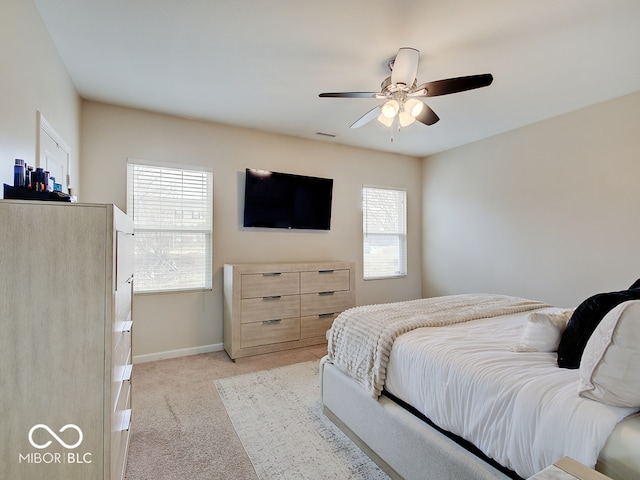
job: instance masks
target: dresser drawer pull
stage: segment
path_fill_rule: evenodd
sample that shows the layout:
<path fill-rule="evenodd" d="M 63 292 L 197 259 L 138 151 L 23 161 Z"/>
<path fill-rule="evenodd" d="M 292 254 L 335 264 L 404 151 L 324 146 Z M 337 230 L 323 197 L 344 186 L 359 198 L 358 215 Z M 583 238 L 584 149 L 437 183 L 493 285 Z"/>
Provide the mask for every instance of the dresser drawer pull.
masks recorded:
<path fill-rule="evenodd" d="M 319 318 L 326 318 L 331 317 L 335 315 L 335 313 L 331 312 L 333 313 L 323 313 L 318 315 Z"/>
<path fill-rule="evenodd" d="M 123 327 L 122 332 L 125 333 L 130 333 L 132 328 L 133 321 L 125 321 Z"/>
<path fill-rule="evenodd" d="M 131 409 L 128 409 L 123 411 L 122 416 L 121 431 L 129 431 L 130 426 L 131 422 L 131 413 L 132 413 Z"/>
<path fill-rule="evenodd" d="M 270 301 L 282 299 L 280 295 L 275 295 L 277 296 L 272 296 L 262 297 L 262 300 L 265 301 Z"/>
<path fill-rule="evenodd" d="M 329 291 L 327 292 L 319 292 L 318 296 L 330 296 L 335 294 L 335 292 L 333 291 Z"/>
<path fill-rule="evenodd" d="M 265 277 L 274 276 L 280 276 L 281 274 L 281 272 L 268 272 L 261 274 Z"/>
<path fill-rule="evenodd" d="M 334 270 L 332 269 L 328 269 L 330 270 L 321 270 L 317 273 L 322 274 L 330 274 L 334 273 Z"/>
<path fill-rule="evenodd" d="M 273 320 L 267 320 L 262 322 L 263 325 L 272 325 L 281 323 L 282 319 L 275 319 Z"/>
<path fill-rule="evenodd" d="M 129 364 L 124 367 L 123 381 L 131 381 L 132 371 L 132 364 Z"/>

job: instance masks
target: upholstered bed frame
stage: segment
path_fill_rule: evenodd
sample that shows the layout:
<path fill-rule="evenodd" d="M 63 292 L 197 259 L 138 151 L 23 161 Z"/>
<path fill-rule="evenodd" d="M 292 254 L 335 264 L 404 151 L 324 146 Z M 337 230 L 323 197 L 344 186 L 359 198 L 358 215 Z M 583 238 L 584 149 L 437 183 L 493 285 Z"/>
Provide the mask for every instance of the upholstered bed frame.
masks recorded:
<path fill-rule="evenodd" d="M 342 430 L 382 469 L 393 479 L 456 480 L 492 480 L 509 478 L 424 422 L 402 407 L 385 396 L 375 400 L 362 388 L 331 363 L 321 363 L 321 395 L 325 414 Z"/>
<path fill-rule="evenodd" d="M 511 477 L 494 467 L 435 429 L 389 398 L 383 395 L 376 401 L 367 392 L 331 363 L 321 362 L 320 370 L 321 394 L 324 412 L 343 431 L 392 478 L 435 480 L 503 480 Z M 640 445 L 640 416 L 636 416 L 618 424 L 601 454 L 596 469 L 614 478 L 631 479 L 640 478 L 640 459 L 637 451 L 630 451 L 625 445 Z"/>

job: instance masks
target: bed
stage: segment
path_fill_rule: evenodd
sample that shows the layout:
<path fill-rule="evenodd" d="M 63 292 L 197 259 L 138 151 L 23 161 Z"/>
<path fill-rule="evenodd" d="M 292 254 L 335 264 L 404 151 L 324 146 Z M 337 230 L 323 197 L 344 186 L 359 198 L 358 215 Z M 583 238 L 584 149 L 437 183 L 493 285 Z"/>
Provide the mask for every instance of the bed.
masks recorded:
<path fill-rule="evenodd" d="M 566 455 L 617 480 L 639 479 L 640 473 L 640 377 L 637 367 L 640 363 L 640 286 L 638 281 L 625 291 L 594 295 L 574 309 L 564 309 L 521 298 L 481 294 L 456 295 L 353 308 L 338 316 L 328 334 L 328 355 L 321 360 L 321 393 L 324 412 L 393 478 L 453 480 L 528 478 Z"/>

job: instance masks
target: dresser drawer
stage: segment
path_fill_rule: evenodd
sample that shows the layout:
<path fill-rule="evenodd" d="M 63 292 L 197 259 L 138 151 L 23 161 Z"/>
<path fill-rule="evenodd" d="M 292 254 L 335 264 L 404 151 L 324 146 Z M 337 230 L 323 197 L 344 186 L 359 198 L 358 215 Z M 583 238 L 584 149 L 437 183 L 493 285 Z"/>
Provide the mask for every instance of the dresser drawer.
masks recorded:
<path fill-rule="evenodd" d="M 339 313 L 329 313 L 327 314 L 323 314 L 311 316 L 306 316 L 301 318 L 301 338 L 326 337 L 326 333 L 331 327 L 333 322 Z"/>
<path fill-rule="evenodd" d="M 297 294 L 290 296 L 278 296 L 246 299 L 242 300 L 241 305 L 242 310 L 241 315 L 241 324 L 250 323 L 259 321 L 281 319 L 300 316 L 300 298 Z"/>
<path fill-rule="evenodd" d="M 129 321 L 118 321 L 114 323 L 113 328 L 112 339 L 113 357 L 114 363 L 125 355 L 131 348 L 131 334 L 133 323 L 130 319 Z"/>
<path fill-rule="evenodd" d="M 123 382 L 129 382 L 131 377 L 132 369 L 132 363 L 130 343 L 127 347 L 122 341 L 123 345 L 119 345 L 120 348 L 116 351 L 114 353 L 111 370 L 111 403 L 112 411 L 118 400 Z"/>
<path fill-rule="evenodd" d="M 112 355 L 112 364 L 113 372 L 112 378 L 119 381 L 122 377 L 122 373 L 118 377 L 117 371 L 122 369 L 126 365 L 131 363 L 131 331 L 127 332 L 123 332 L 119 342 L 117 343 Z"/>
<path fill-rule="evenodd" d="M 337 270 L 304 271 L 300 273 L 300 293 L 304 294 L 309 293 L 350 290 L 350 271 L 347 269 L 339 269 Z"/>
<path fill-rule="evenodd" d="M 118 290 L 125 285 L 126 288 L 126 282 L 134 275 L 134 254 L 135 250 L 134 239 L 134 234 L 118 231 L 116 233 L 117 238 L 116 251 L 116 290 Z"/>
<path fill-rule="evenodd" d="M 133 288 L 132 283 L 126 283 L 125 286 L 121 286 L 121 288 L 115 292 L 115 322 L 125 322 L 131 319 L 131 315 L 133 292 Z"/>
<path fill-rule="evenodd" d="M 251 347 L 299 340 L 300 336 L 300 317 L 295 318 L 291 318 L 272 320 L 243 324 L 241 327 L 241 348 L 247 348 Z"/>
<path fill-rule="evenodd" d="M 119 480 L 124 478 L 124 469 L 126 465 L 125 461 L 128 449 L 131 420 L 131 409 L 130 388 L 123 390 L 122 402 L 114 413 L 112 417 L 111 452 L 111 479 L 117 479 Z"/>
<path fill-rule="evenodd" d="M 241 286 L 242 298 L 247 298 L 264 297 L 282 295 L 295 295 L 299 293 L 299 287 L 300 278 L 298 272 L 280 273 L 275 272 L 271 273 L 249 274 L 242 274 Z"/>
<path fill-rule="evenodd" d="M 121 428 L 121 421 L 118 425 L 118 419 L 116 418 L 120 412 L 122 412 L 130 408 L 130 403 L 131 383 L 130 379 L 128 380 L 122 380 L 118 386 L 118 393 L 116 401 L 114 405 L 114 413 L 117 413 L 112 418 L 113 425 L 114 431 L 119 431 L 116 429 Z"/>
<path fill-rule="evenodd" d="M 311 294 L 305 294 L 300 296 L 301 300 L 301 316 L 307 316 L 328 313 L 339 313 L 353 306 L 352 292 L 348 291 L 336 291 L 334 292 L 326 292 Z"/>
<path fill-rule="evenodd" d="M 111 480 L 123 480 L 125 477 L 126 459 L 129 443 L 129 430 L 125 430 L 112 433 L 111 440 Z"/>

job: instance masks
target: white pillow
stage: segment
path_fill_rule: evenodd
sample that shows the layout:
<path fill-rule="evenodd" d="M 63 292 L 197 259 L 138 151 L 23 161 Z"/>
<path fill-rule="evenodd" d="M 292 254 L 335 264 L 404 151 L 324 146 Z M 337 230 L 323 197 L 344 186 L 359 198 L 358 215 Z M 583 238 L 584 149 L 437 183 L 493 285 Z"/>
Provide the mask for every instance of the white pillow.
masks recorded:
<path fill-rule="evenodd" d="M 571 315 L 571 310 L 550 313 L 536 312 L 531 312 L 528 317 L 522 336 L 519 343 L 512 346 L 510 351 L 521 352 L 556 352 L 558 347 L 562 334 Z"/>
<path fill-rule="evenodd" d="M 580 381 L 578 389 L 580 396 L 592 399 L 610 405 L 622 407 L 640 407 L 640 300 L 633 300 L 621 303 L 605 315 L 588 341 L 583 352 L 580 365 Z"/>

